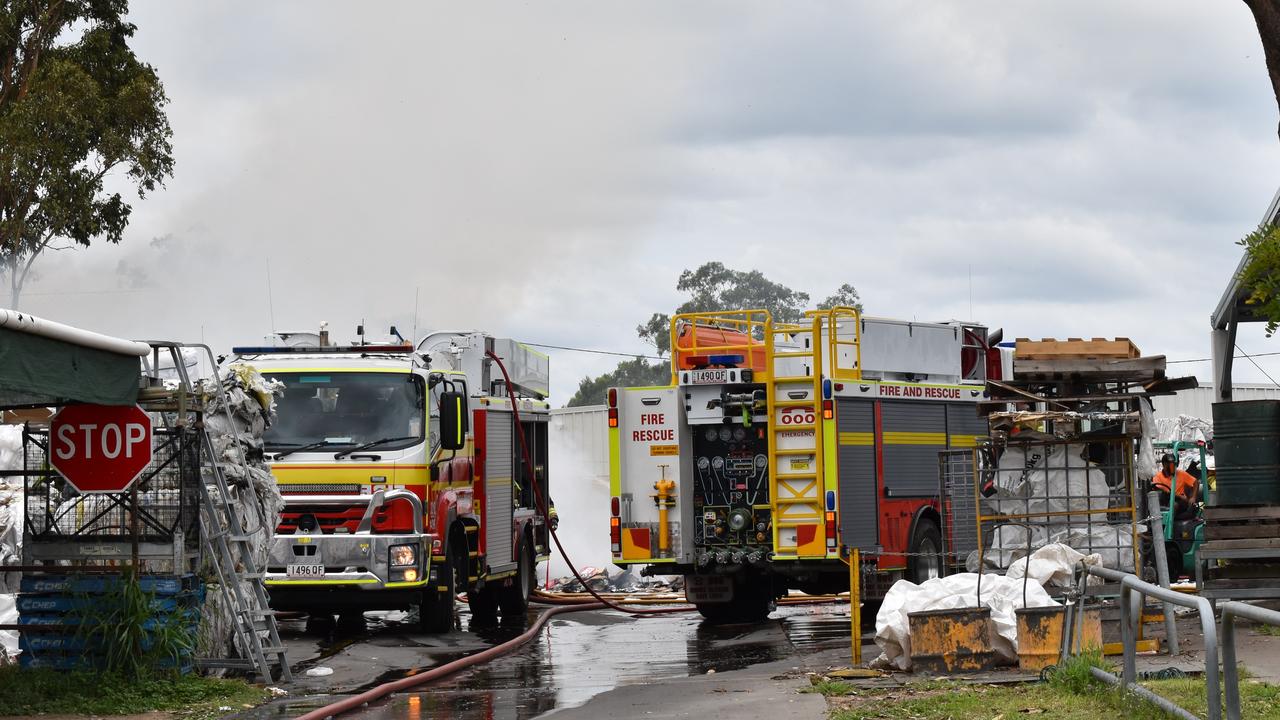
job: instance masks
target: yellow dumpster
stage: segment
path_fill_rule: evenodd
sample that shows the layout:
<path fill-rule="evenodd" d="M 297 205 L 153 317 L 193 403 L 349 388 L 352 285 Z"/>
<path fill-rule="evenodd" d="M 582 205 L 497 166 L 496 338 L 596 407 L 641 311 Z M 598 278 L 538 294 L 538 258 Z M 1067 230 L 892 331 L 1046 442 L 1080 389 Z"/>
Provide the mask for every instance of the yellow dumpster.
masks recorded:
<path fill-rule="evenodd" d="M 957 671 L 977 671 L 995 668 L 999 661 L 990 639 L 995 635 L 988 607 L 921 611 L 908 614 L 911 643 L 911 657 L 914 670 L 939 674 Z"/>
<path fill-rule="evenodd" d="M 1022 670 L 1036 671 L 1059 663 L 1063 640 L 1063 622 L 1065 611 L 1064 606 L 1048 606 L 1016 609 L 1019 665 Z M 1100 649 L 1102 645 L 1100 612 L 1096 609 L 1085 610 L 1081 639 L 1072 644 L 1082 649 Z"/>

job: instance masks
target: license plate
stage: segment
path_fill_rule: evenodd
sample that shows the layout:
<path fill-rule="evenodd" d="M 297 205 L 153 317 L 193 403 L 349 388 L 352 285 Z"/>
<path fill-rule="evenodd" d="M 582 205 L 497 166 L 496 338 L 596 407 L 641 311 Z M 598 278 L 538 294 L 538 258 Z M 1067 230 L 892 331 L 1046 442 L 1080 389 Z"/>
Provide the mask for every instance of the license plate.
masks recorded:
<path fill-rule="evenodd" d="M 324 565 L 318 564 L 289 564 L 286 568 L 288 577 L 294 579 L 319 579 L 324 577 L 325 573 L 325 569 Z"/>
<path fill-rule="evenodd" d="M 721 384 L 729 382 L 729 369 L 701 369 L 701 370 L 691 370 L 690 380 L 692 384 Z"/>

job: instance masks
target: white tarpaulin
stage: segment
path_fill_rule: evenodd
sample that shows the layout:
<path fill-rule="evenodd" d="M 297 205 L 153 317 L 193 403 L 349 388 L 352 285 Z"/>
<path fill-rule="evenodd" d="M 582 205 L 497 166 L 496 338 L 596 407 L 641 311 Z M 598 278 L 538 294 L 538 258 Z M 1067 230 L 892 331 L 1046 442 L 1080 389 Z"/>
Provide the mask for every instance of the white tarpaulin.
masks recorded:
<path fill-rule="evenodd" d="M 983 574 L 979 586 L 979 576 L 973 572 L 932 579 L 919 585 L 903 580 L 894 584 L 886 595 L 876 616 L 876 642 L 883 652 L 876 664 L 888 664 L 903 670 L 911 669 L 909 613 L 920 611 L 979 607 L 979 590 L 981 595 L 981 606 L 989 607 L 996 636 L 992 638 L 993 650 L 1009 663 L 1017 660 L 1016 610 L 1023 607 L 1040 607 L 1058 605 L 1043 588 L 1041 583 L 1069 585 L 1079 564 L 1098 565 L 1103 560 L 1095 555 L 1086 556 L 1064 545 L 1053 544 L 1041 548 L 1029 558 L 1015 564 L 1007 575 Z"/>
<path fill-rule="evenodd" d="M 963 573 L 929 580 L 919 586 L 903 579 L 895 583 L 885 597 L 876 618 L 876 641 L 884 655 L 876 662 L 886 662 L 904 671 L 911 668 L 911 646 L 908 614 L 919 611 L 978 607 L 978 574 Z M 1038 583 L 986 573 L 981 579 L 981 606 L 989 607 L 995 634 L 991 639 L 994 651 L 1002 658 L 1011 662 L 1017 659 L 1016 609 L 1023 607 L 1024 584 L 1026 599 L 1025 607 L 1039 607 L 1057 604 Z"/>

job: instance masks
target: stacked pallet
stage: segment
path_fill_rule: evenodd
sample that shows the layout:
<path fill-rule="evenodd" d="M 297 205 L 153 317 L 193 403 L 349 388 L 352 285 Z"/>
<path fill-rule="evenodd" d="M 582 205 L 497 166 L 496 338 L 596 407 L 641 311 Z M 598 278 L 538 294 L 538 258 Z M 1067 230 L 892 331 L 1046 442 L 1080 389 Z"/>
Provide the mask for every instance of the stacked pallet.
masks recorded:
<path fill-rule="evenodd" d="M 1268 505 L 1209 507 L 1204 509 L 1205 541 L 1198 551 L 1200 561 L 1219 560 L 1218 566 L 1202 569 L 1201 586 L 1206 597 L 1244 599 L 1280 596 L 1280 506 Z"/>
<path fill-rule="evenodd" d="M 1135 344 L 1128 338 L 1094 338 L 1090 339 L 1072 338 L 1062 341 L 1052 338 L 1037 340 L 1020 338 L 1016 341 L 1014 356 L 1014 379 L 1030 381 L 1090 381 L 1150 383 L 1164 378 L 1166 365 L 1164 356 L 1143 357 Z"/>
<path fill-rule="evenodd" d="M 52 575 L 28 573 L 23 576 L 17 604 L 19 624 L 27 628 L 20 634 L 20 666 L 69 670 L 103 669 L 105 649 L 94 625 L 120 622 L 129 615 L 122 588 L 124 580 L 114 575 Z M 204 584 L 195 576 L 148 576 L 139 577 L 137 589 L 145 596 L 151 617 L 142 622 L 144 651 L 154 648 L 158 636 L 167 633 L 185 633 L 190 641 L 178 654 L 176 670 L 185 673 L 194 669 L 193 648 L 205 595 Z M 174 669 L 175 658 L 156 656 L 154 660 L 158 668 Z"/>

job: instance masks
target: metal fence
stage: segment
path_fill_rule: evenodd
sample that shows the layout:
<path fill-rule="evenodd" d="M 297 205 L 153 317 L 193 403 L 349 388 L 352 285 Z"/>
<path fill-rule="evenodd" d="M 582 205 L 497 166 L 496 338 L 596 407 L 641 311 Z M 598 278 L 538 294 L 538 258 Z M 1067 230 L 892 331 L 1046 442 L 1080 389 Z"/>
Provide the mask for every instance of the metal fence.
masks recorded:
<path fill-rule="evenodd" d="M 943 541 L 946 563 L 952 565 L 963 565 L 970 554 L 978 550 L 977 526 L 973 520 L 977 515 L 977 494 L 974 490 L 979 465 L 978 450 L 951 450 L 939 452 L 939 472 L 940 484 L 939 493 L 945 525 Z"/>
<path fill-rule="evenodd" d="M 35 542 L 66 539 L 159 542 L 170 542 L 180 533 L 192 543 L 198 538 L 199 488 L 201 477 L 198 434 L 190 428 L 156 428 L 153 458 L 129 491 L 123 493 L 79 494 L 48 461 L 48 430 L 25 429 L 23 434 L 25 519 L 28 536 Z"/>
<path fill-rule="evenodd" d="M 984 564 L 1004 569 L 1041 546 L 1062 542 L 1085 554 L 1100 554 L 1104 566 L 1130 572 L 1139 566 L 1137 514 L 1135 510 L 1132 441 L 1126 437 L 1072 441 L 1040 439 L 1025 441 L 1011 439 L 992 448 L 991 459 L 971 475 L 978 503 L 976 539 Z"/>

